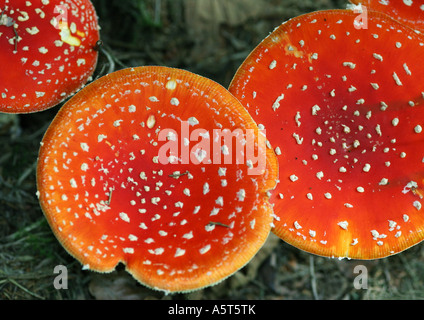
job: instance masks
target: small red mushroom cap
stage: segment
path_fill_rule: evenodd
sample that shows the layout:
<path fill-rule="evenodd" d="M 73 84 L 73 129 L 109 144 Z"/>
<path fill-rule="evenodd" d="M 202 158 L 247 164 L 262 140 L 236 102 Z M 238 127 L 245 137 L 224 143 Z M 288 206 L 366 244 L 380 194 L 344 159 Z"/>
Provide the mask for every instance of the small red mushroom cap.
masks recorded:
<path fill-rule="evenodd" d="M 236 74 L 229 89 L 245 106 L 258 124 L 265 127 L 267 136 L 279 160 L 279 183 L 271 198 L 276 216 L 274 233 L 289 243 L 306 251 L 324 256 L 364 259 L 381 258 L 401 251 L 423 240 L 424 236 L 424 90 L 423 39 L 411 29 L 380 13 L 368 12 L 368 29 L 356 28 L 355 19 L 358 15 L 350 10 L 331 10 L 311 13 L 291 19 L 276 29 L 249 55 Z"/>
<path fill-rule="evenodd" d="M 261 247 L 269 234 L 273 220 L 268 191 L 275 186 L 277 175 L 276 157 L 266 146 L 265 137 L 242 105 L 224 88 L 213 81 L 183 70 L 161 67 L 141 67 L 114 72 L 87 86 L 70 99 L 61 109 L 44 136 L 40 150 L 37 172 L 38 193 L 41 206 L 56 236 L 67 250 L 88 269 L 110 273 L 120 261 L 134 277 L 147 286 L 169 292 L 189 291 L 214 284 L 229 276 L 247 263 Z M 240 149 L 220 135 L 227 128 L 246 148 Z M 252 146 L 256 157 L 263 156 L 262 168 L 256 166 L 253 155 L 247 154 L 247 146 Z M 234 158 L 239 152 L 245 156 L 243 162 Z M 217 148 L 210 146 L 222 139 Z"/>
<path fill-rule="evenodd" d="M 351 3 L 358 5 L 365 6 L 367 10 L 372 10 L 384 13 L 404 24 L 409 26 L 414 29 L 420 31 L 422 34 L 424 31 L 424 0 L 359 0 L 350 0 Z"/>
<path fill-rule="evenodd" d="M 83 86 L 88 80 L 94 71 L 97 59 L 96 43 L 99 39 L 99 35 L 96 12 L 90 0 L 0 0 L 0 112 L 15 113 L 27 113 L 45 110 L 56 105 Z"/>

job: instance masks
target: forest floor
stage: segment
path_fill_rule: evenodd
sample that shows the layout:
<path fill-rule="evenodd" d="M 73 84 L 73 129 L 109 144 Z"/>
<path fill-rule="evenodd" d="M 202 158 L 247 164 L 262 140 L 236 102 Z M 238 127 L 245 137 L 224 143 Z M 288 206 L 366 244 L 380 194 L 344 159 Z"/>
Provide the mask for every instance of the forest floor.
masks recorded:
<path fill-rule="evenodd" d="M 187 294 L 168 295 L 146 288 L 138 283 L 120 266 L 112 274 L 102 274 L 82 270 L 81 265 L 66 252 L 53 235 L 43 215 L 36 198 L 35 175 L 39 144 L 47 127 L 59 109 L 60 105 L 46 111 L 24 115 L 0 115 L 0 299 L 179 299 L 348 299 L 352 300 L 373 299 L 424 299 L 424 246 L 420 244 L 392 257 L 373 261 L 338 260 L 314 256 L 293 247 L 272 236 L 251 263 L 231 277 L 215 286 Z M 198 0 L 93 0 L 99 19 L 103 44 L 94 78 L 125 67 L 148 65 L 159 65 L 182 68 L 213 79 L 224 86 L 228 86 L 237 68 L 252 49 L 277 26 L 291 18 L 311 11 L 346 7 L 347 0 Z M 68 273 L 68 289 L 56 290 L 53 284 L 56 275 L 53 269 L 58 265 L 66 266 Z"/>

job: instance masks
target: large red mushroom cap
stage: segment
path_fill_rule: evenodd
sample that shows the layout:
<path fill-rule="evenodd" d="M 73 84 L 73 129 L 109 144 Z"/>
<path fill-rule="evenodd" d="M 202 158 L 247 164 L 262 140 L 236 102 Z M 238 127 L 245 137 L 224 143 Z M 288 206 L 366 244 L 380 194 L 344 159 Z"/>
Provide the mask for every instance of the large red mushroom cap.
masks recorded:
<path fill-rule="evenodd" d="M 365 6 L 368 12 L 368 9 L 381 12 L 386 14 L 406 25 L 421 32 L 424 32 L 424 0 L 350 0 L 351 3 L 358 5 Z"/>
<path fill-rule="evenodd" d="M 401 251 L 424 239 L 424 131 L 424 65 L 421 61 L 424 54 L 424 40 L 411 29 L 380 13 L 368 12 L 368 29 L 356 28 L 356 14 L 349 10 L 331 10 L 312 13 L 297 17 L 283 24 L 273 32 L 252 52 L 239 69 L 229 89 L 247 108 L 256 122 L 267 130 L 267 137 L 279 159 L 279 183 L 272 196 L 276 218 L 274 232 L 285 241 L 297 247 L 322 256 L 368 259 L 384 257 Z"/>
<path fill-rule="evenodd" d="M 27 113 L 45 110 L 56 105 L 83 86 L 88 80 L 94 71 L 97 59 L 96 43 L 99 39 L 99 34 L 96 14 L 93 6 L 89 0 L 0 0 L 0 112 L 15 113 Z"/>
<path fill-rule="evenodd" d="M 112 271 L 120 261 L 134 277 L 147 286 L 169 292 L 189 291 L 213 284 L 229 276 L 247 263 L 261 247 L 269 234 L 273 220 L 268 191 L 275 186 L 277 177 L 277 161 L 271 150 L 266 147 L 266 139 L 245 109 L 227 90 L 213 81 L 182 70 L 163 67 L 141 67 L 118 71 L 103 77 L 82 89 L 62 107 L 43 138 L 37 170 L 38 193 L 41 206 L 56 236 L 67 250 L 88 269 L 104 272 Z"/>

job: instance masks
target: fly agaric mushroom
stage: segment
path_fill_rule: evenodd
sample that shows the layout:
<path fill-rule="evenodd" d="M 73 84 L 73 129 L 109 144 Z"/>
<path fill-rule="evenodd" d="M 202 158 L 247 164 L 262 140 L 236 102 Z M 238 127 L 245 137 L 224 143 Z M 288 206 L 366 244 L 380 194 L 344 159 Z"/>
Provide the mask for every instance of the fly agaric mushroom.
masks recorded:
<path fill-rule="evenodd" d="M 229 89 L 245 106 L 258 124 L 267 130 L 267 138 L 274 149 L 279 161 L 279 183 L 270 200 L 274 207 L 276 218 L 273 232 L 290 244 L 317 255 L 342 258 L 373 259 L 397 253 L 421 241 L 424 236 L 424 131 L 424 66 L 421 62 L 424 51 L 423 39 L 411 29 L 380 13 L 368 12 L 368 29 L 358 29 L 354 26 L 356 14 L 349 10 L 330 10 L 311 13 L 297 17 L 282 24 L 254 49 L 238 70 Z"/>
<path fill-rule="evenodd" d="M 89 0 L 0 0 L 0 108 L 0 112 L 15 113 L 28 113 L 44 110 L 56 105 L 85 84 L 94 71 L 97 59 L 96 43 L 99 39 L 97 17 L 93 6 Z"/>
<path fill-rule="evenodd" d="M 88 269 L 110 273 L 120 261 L 134 277 L 147 286 L 168 292 L 190 291 L 216 283 L 232 274 L 248 262 L 261 247 L 270 231 L 273 219 L 268 190 L 275 187 L 277 175 L 277 159 L 266 147 L 266 140 L 243 106 L 226 89 L 212 81 L 183 70 L 161 67 L 141 67 L 118 71 L 103 77 L 87 86 L 70 99 L 60 110 L 44 136 L 40 150 L 37 171 L 38 194 L 41 206 L 54 233 L 66 249 Z M 218 134 L 226 129 L 234 133 L 236 140 L 246 145 L 245 151 L 250 145 L 257 156 L 263 156 L 267 164 L 258 169 L 253 158 L 246 154 L 245 161 L 219 161 L 220 156 L 231 150 L 231 141 Z M 207 145 L 213 142 L 221 147 L 209 152 Z M 255 168 L 259 171 L 248 171 Z"/>
<path fill-rule="evenodd" d="M 351 3 L 358 5 L 364 6 L 368 9 L 381 12 L 386 14 L 406 25 L 423 33 L 424 31 L 424 0 L 402 0 L 404 1 L 396 0 L 387 0 L 383 1 L 371 0 L 350 0 Z"/>

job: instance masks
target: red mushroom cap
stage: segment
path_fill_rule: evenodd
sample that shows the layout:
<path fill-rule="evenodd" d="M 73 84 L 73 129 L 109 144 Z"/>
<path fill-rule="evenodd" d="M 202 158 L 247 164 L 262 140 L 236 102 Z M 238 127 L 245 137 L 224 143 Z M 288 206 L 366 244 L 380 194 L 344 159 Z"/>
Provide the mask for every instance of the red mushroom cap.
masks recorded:
<path fill-rule="evenodd" d="M 97 80 L 80 91 L 63 106 L 45 134 L 40 151 L 37 172 L 38 193 L 41 206 L 56 236 L 67 250 L 88 269 L 104 272 L 111 272 L 119 262 L 124 263 L 128 271 L 144 285 L 169 292 L 193 290 L 213 284 L 229 276 L 248 262 L 261 247 L 269 234 L 273 220 L 268 191 L 275 186 L 277 175 L 277 159 L 266 146 L 266 140 L 243 106 L 224 88 L 213 81 L 182 70 L 163 67 L 140 67 L 115 72 Z M 245 161 L 217 160 L 229 150 L 248 151 L 247 146 L 253 146 L 256 155 L 264 157 L 263 168 L 255 166 L 254 158 L 246 154 Z M 236 141 L 245 142 L 246 149 L 231 149 L 231 141 L 223 139 L 223 144 L 209 150 L 207 145 L 220 140 L 219 129 L 241 134 Z M 233 157 L 240 152 L 229 152 Z M 259 171 L 248 171 L 255 168 Z"/>
<path fill-rule="evenodd" d="M 28 113 L 44 110 L 54 106 L 79 89 L 85 84 L 94 71 L 97 59 L 96 43 L 99 39 L 97 17 L 93 6 L 89 0 L 0 0 L 0 66 L 0 112 L 15 113 Z"/>
<path fill-rule="evenodd" d="M 406 25 L 421 32 L 424 32 L 424 0 L 383 0 L 350 0 L 351 3 L 358 5 L 360 4 L 368 9 L 381 12 L 386 14 Z"/>
<path fill-rule="evenodd" d="M 380 13 L 368 12 L 368 29 L 355 28 L 355 19 L 357 15 L 349 10 L 331 10 L 307 14 L 288 21 L 276 29 L 253 51 L 239 69 L 230 86 L 230 91 L 244 104 L 258 124 L 265 126 L 268 138 L 279 159 L 279 183 L 270 201 L 274 204 L 276 219 L 274 233 L 294 246 L 322 256 L 368 259 L 384 257 L 401 251 L 421 241 L 424 236 L 424 216 L 423 211 L 424 179 L 424 65 L 421 61 L 424 54 L 424 41 L 411 29 Z"/>

